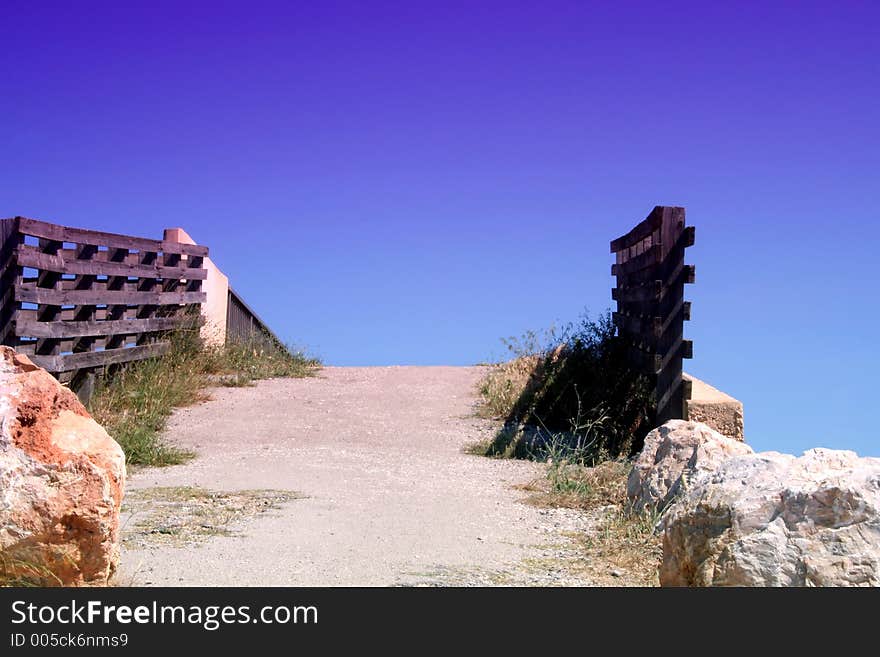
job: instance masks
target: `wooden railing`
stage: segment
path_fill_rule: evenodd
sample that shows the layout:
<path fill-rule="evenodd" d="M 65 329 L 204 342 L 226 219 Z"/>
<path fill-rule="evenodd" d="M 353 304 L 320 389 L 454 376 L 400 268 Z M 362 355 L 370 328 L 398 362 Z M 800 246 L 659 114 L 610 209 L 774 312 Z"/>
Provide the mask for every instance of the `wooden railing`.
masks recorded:
<path fill-rule="evenodd" d="M 659 424 L 671 419 L 686 418 L 685 402 L 691 394 L 682 378 L 683 358 L 692 358 L 692 342 L 683 338 L 684 321 L 689 320 L 691 307 L 684 299 L 684 285 L 695 282 L 695 268 L 684 263 L 685 249 L 694 244 L 695 229 L 685 225 L 685 209 L 680 207 L 656 206 L 648 217 L 625 235 L 611 242 L 611 252 L 617 255 L 612 270 L 618 285 L 612 291 L 612 298 L 617 301 L 617 312 L 612 314 L 619 333 L 628 343 L 630 362 L 650 377 L 655 386 L 657 420 Z"/>
<path fill-rule="evenodd" d="M 287 347 L 283 343 L 248 304 L 230 287 L 228 293 L 226 327 L 226 342 L 243 344 L 258 345 L 268 348 L 276 348 L 287 351 Z"/>
<path fill-rule="evenodd" d="M 63 381 L 70 381 L 79 372 L 159 355 L 168 350 L 167 333 L 196 312 L 205 299 L 201 282 L 208 276 L 202 260 L 208 255 L 207 247 L 67 227 L 21 217 L 0 221 L 0 342 L 30 356 L 34 363 L 57 375 Z"/>

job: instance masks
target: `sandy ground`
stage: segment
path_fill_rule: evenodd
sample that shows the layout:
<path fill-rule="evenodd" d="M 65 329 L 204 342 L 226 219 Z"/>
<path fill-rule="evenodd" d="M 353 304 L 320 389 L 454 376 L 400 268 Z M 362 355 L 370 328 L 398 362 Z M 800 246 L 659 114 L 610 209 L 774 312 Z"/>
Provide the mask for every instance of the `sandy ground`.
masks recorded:
<path fill-rule="evenodd" d="M 146 541 L 124 548 L 119 583 L 134 585 L 516 585 L 589 584 L 564 566 L 573 557 L 570 535 L 588 529 L 583 514 L 561 509 L 540 509 L 521 502 L 525 494 L 514 487 L 541 476 L 541 466 L 529 462 L 497 460 L 465 454 L 464 448 L 491 435 L 494 425 L 474 416 L 475 386 L 483 370 L 476 367 L 327 368 L 310 379 L 262 381 L 253 387 L 211 389 L 211 401 L 175 412 L 165 438 L 196 450 L 199 456 L 185 465 L 135 471 L 128 480 L 133 499 L 147 495 L 155 487 L 194 487 L 227 492 L 265 489 L 294 492 L 304 497 L 288 500 L 270 510 L 236 518 L 226 535 L 210 535 L 198 541 Z M 150 509 L 147 501 L 130 507 L 123 520 L 129 533 Z"/>

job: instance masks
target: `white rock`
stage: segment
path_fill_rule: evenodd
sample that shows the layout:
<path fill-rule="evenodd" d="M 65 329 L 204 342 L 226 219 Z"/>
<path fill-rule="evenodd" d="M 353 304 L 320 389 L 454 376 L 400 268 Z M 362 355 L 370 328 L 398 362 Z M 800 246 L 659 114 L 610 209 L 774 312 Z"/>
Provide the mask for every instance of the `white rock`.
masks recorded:
<path fill-rule="evenodd" d="M 702 475 L 666 513 L 660 523 L 663 534 L 663 560 L 659 577 L 662 586 L 880 586 L 880 458 L 861 458 L 849 451 L 813 449 L 799 458 L 772 452 L 729 458 L 713 472 Z"/>
<path fill-rule="evenodd" d="M 635 461 L 627 482 L 627 494 L 632 504 L 639 509 L 664 509 L 696 479 L 703 473 L 711 472 L 727 459 L 739 455 L 752 454 L 753 450 L 746 444 L 726 437 L 708 426 L 699 422 L 672 420 L 647 434 L 644 447 Z"/>

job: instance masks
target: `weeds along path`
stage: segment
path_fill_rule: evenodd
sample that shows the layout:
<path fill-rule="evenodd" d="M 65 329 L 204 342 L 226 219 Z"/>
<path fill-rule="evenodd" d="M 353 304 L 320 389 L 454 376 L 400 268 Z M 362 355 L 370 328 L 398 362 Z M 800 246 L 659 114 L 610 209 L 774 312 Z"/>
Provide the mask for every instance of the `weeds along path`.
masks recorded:
<path fill-rule="evenodd" d="M 210 401 L 174 412 L 165 435 L 168 440 L 197 451 L 198 457 L 184 465 L 136 470 L 129 478 L 120 584 L 147 585 L 582 585 L 594 583 L 582 564 L 572 537 L 588 531 L 591 519 L 573 510 L 536 508 L 521 501 L 527 494 L 516 487 L 543 475 L 543 466 L 530 462 L 488 459 L 464 453 L 464 448 L 491 435 L 495 426 L 474 416 L 475 385 L 484 370 L 474 367 L 327 368 L 312 378 L 267 380 L 250 387 L 212 389 Z"/>

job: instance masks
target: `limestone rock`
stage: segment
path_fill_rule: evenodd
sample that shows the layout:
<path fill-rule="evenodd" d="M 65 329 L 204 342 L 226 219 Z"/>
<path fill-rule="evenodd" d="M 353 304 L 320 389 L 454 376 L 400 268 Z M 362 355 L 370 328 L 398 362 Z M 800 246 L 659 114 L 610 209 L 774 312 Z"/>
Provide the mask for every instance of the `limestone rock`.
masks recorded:
<path fill-rule="evenodd" d="M 119 513 L 125 480 L 125 464 L 123 450 L 91 417 L 73 393 L 59 384 L 52 376 L 9 347 L 0 347 L 0 558 L 7 578 L 26 576 L 44 585 L 98 585 L 108 583 L 118 564 Z"/>
<path fill-rule="evenodd" d="M 628 479 L 627 494 L 633 506 L 639 509 L 664 509 L 699 475 L 713 470 L 730 457 L 753 453 L 752 449 L 744 443 L 725 437 L 707 425 L 697 422 L 678 420 L 671 420 L 646 435 L 644 448 L 636 459 Z"/>
<path fill-rule="evenodd" d="M 667 512 L 660 524 L 663 535 L 663 560 L 659 577 L 662 586 L 880 586 L 880 458 L 861 458 L 849 451 L 813 449 L 798 457 L 771 452 L 731 458 L 721 463 L 713 473 L 703 475 Z"/>

